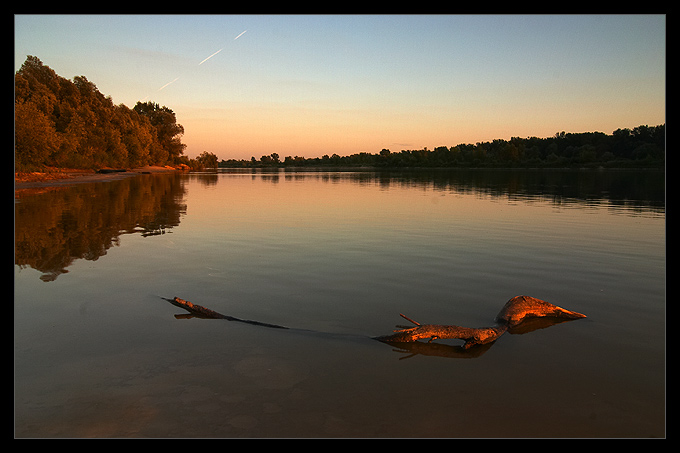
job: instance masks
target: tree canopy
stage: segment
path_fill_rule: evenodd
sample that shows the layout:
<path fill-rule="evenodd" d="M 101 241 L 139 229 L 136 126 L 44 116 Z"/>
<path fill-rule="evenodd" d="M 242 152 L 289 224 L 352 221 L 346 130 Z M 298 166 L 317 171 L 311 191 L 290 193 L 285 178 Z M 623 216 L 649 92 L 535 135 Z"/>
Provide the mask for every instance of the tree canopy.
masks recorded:
<path fill-rule="evenodd" d="M 413 168 L 417 167 L 432 168 L 553 168 L 576 167 L 633 168 L 663 168 L 665 164 L 665 125 L 652 126 L 642 125 L 631 129 L 618 129 L 610 135 L 599 132 L 571 133 L 560 132 L 549 138 L 530 137 L 526 138 L 514 137 L 509 140 L 500 139 L 472 144 L 460 144 L 452 147 L 440 146 L 433 149 L 402 150 L 396 153 L 384 148 L 378 153 L 363 152 L 346 156 L 324 155 L 320 158 L 308 158 L 287 156 L 281 161 L 276 153 L 257 159 L 253 157 L 249 160 L 221 160 L 220 167 L 302 167 L 307 166 L 380 167 Z"/>
<path fill-rule="evenodd" d="M 570 133 L 560 132 L 549 138 L 519 137 L 467 144 L 393 152 L 385 148 L 377 153 L 365 152 L 344 156 L 326 154 L 319 158 L 285 156 L 282 161 L 277 152 L 248 160 L 223 160 L 218 164 L 215 154 L 204 152 L 195 160 L 189 160 L 183 153 L 186 146 L 180 141 L 185 129 L 176 120 L 176 115 L 170 108 L 151 102 L 139 102 L 131 109 L 122 104 L 116 105 L 84 76 L 76 76 L 71 81 L 60 76 L 34 56 L 29 56 L 15 75 L 15 170 L 32 171 L 48 166 L 67 168 L 136 167 L 147 165 L 168 165 L 185 164 L 191 167 L 282 167 L 320 166 L 425 167 L 545 168 L 566 167 L 663 167 L 665 163 L 665 125 L 651 126 L 643 125 L 630 129 L 618 129 L 610 135 L 599 132 Z"/>
<path fill-rule="evenodd" d="M 123 104 L 115 105 L 110 97 L 104 95 L 84 76 L 75 76 L 72 81 L 60 76 L 34 56 L 29 56 L 15 75 L 15 167 L 17 171 L 28 171 L 50 166 L 68 168 L 133 167 L 148 165 L 163 165 L 185 163 L 186 157 L 182 156 L 185 146 L 181 141 L 184 130 L 171 109 L 151 102 L 138 102 L 132 110 Z"/>

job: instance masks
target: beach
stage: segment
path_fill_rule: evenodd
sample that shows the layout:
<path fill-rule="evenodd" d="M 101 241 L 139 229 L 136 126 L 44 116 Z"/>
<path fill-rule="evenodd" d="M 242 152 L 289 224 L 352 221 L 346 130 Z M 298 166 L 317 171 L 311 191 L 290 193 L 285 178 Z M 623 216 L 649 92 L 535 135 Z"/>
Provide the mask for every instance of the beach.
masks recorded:
<path fill-rule="evenodd" d="M 15 173 L 15 192 L 33 189 L 39 189 L 57 187 L 75 184 L 116 180 L 142 174 L 180 171 L 177 168 L 168 166 L 146 166 L 138 168 L 121 170 L 98 171 L 90 170 L 64 169 L 56 170 L 42 173 L 38 172 L 30 173 Z"/>

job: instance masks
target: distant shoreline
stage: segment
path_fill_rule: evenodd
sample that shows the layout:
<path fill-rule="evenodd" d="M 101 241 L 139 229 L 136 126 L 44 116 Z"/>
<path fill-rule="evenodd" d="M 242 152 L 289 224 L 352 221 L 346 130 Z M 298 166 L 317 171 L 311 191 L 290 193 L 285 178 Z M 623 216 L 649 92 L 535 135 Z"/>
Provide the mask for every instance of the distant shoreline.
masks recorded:
<path fill-rule="evenodd" d="M 49 189 L 84 183 L 113 181 L 144 174 L 166 173 L 190 170 L 186 168 L 182 168 L 167 166 L 147 166 L 131 169 L 105 169 L 97 171 L 93 170 L 53 168 L 45 172 L 15 173 L 15 182 L 14 187 L 15 193 L 44 189 Z M 619 171 L 665 171 L 665 168 L 629 168 L 625 167 L 607 168 L 572 168 L 568 167 L 542 168 L 481 167 L 386 167 L 364 166 L 318 166 L 310 165 L 304 166 L 252 167 L 248 168 L 236 167 L 219 167 L 218 170 L 265 171 L 310 171 L 314 170 L 331 171 L 409 171 L 427 170 L 432 171 L 457 170 L 499 170 L 503 171 L 520 170 L 548 171 L 553 170 L 592 170 Z"/>
<path fill-rule="evenodd" d="M 180 171 L 181 169 L 173 167 L 149 166 L 144 167 L 112 171 L 107 172 L 106 170 L 98 172 L 91 170 L 65 169 L 55 169 L 47 172 L 15 173 L 15 192 L 21 190 L 65 186 L 74 184 L 117 180 L 142 174 L 161 173 Z"/>
<path fill-rule="evenodd" d="M 544 167 L 534 166 L 421 166 L 397 166 L 345 165 L 305 165 L 295 166 L 279 165 L 277 166 L 254 166 L 250 167 L 228 166 L 218 166 L 216 170 L 271 171 L 302 171 L 313 170 L 336 171 L 665 171 L 665 166 L 615 166 L 611 167 L 601 166 L 548 166 Z"/>

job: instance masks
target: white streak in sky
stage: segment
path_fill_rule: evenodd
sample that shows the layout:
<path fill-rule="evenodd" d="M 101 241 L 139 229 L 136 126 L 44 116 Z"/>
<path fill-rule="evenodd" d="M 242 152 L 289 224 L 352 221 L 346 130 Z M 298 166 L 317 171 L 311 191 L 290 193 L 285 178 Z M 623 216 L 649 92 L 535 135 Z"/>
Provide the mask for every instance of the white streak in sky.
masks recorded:
<path fill-rule="evenodd" d="M 179 77 L 176 78 L 170 82 L 169 82 L 157 90 L 160 91 L 162 90 L 179 79 Z"/>
<path fill-rule="evenodd" d="M 223 50 L 223 47 L 200 62 L 198 65 L 202 64 L 213 57 L 219 53 Z M 167 83 L 158 89 L 157 91 L 160 91 L 167 87 L 178 80 L 181 77 L 178 77 L 173 80 Z M 245 30 L 238 35 L 233 39 L 235 40 L 239 38 L 249 30 Z M 142 101 L 146 100 L 149 96 L 146 96 Z"/>
<path fill-rule="evenodd" d="M 199 65 L 203 64 L 205 62 L 216 55 L 223 50 L 223 49 L 224 48 L 220 49 L 203 60 L 197 65 Z M 247 32 L 247 30 L 245 30 L 242 32 L 237 36 L 233 39 L 235 40 L 242 36 L 243 34 Z"/>
<path fill-rule="evenodd" d="M 211 58 L 223 50 L 224 49 L 220 49 L 199 63 L 199 65 L 203 64 L 203 63 Z"/>

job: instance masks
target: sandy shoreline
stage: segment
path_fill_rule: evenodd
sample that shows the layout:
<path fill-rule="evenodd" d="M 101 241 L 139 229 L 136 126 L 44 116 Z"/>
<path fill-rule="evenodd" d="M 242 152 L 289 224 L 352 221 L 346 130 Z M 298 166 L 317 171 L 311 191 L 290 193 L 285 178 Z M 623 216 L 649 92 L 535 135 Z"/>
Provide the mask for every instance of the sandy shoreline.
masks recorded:
<path fill-rule="evenodd" d="M 74 184 L 116 180 L 147 173 L 160 173 L 181 171 L 172 167 L 148 166 L 139 168 L 129 169 L 123 172 L 99 173 L 94 171 L 80 170 L 65 170 L 49 173 L 35 173 L 20 175 L 15 175 L 15 192 L 21 190 L 64 186 Z"/>

